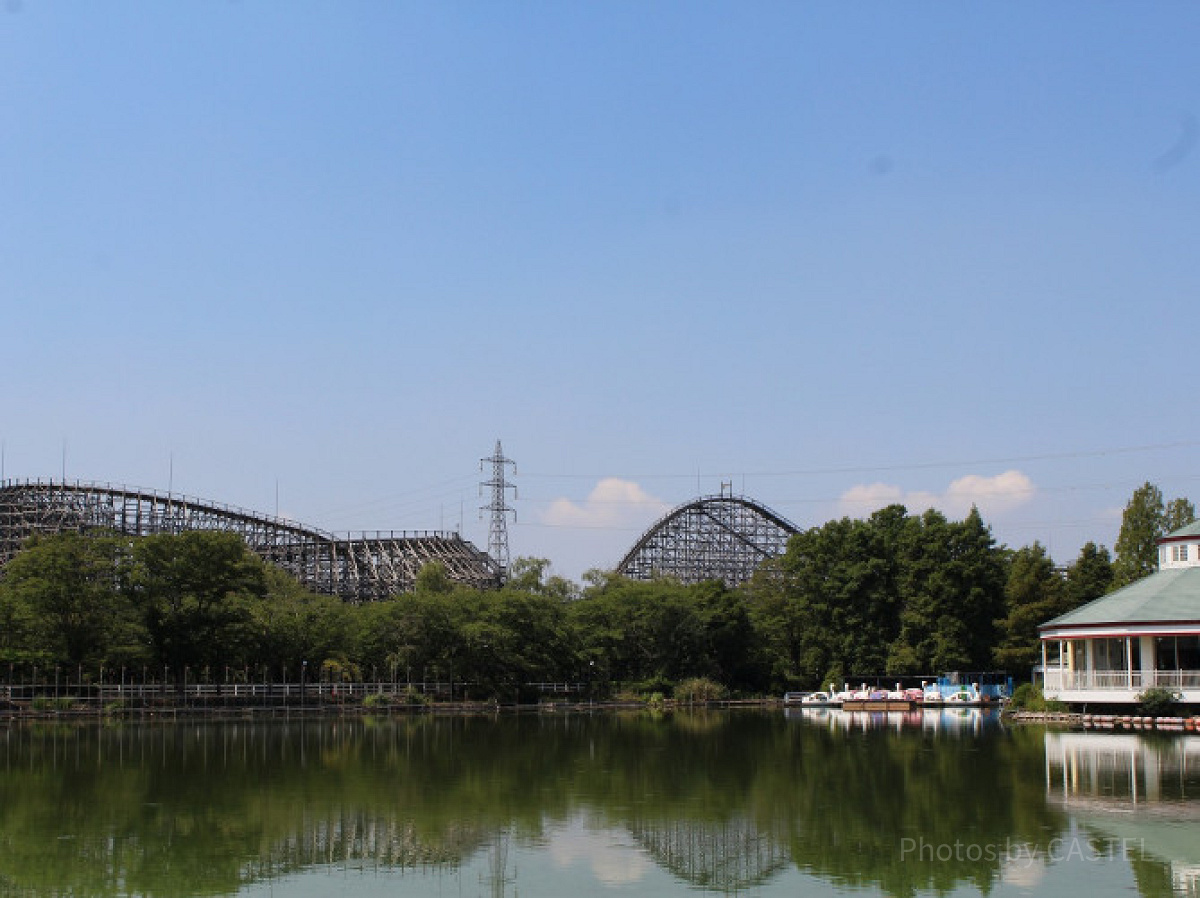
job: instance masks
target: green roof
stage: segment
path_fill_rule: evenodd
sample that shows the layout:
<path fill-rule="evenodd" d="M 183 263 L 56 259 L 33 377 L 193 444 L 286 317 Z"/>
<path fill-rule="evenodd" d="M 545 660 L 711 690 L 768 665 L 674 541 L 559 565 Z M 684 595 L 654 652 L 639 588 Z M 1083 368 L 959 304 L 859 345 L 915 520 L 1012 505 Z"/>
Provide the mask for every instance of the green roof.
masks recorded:
<path fill-rule="evenodd" d="M 1200 536 L 1200 519 L 1182 527 L 1166 535 L 1166 538 L 1170 539 L 1184 537 Z"/>
<path fill-rule="evenodd" d="M 1141 623 L 1175 621 L 1200 621 L 1200 565 L 1161 570 L 1116 591 L 1077 608 L 1042 625 L 1042 629 L 1053 627 L 1080 626 L 1120 623 Z"/>

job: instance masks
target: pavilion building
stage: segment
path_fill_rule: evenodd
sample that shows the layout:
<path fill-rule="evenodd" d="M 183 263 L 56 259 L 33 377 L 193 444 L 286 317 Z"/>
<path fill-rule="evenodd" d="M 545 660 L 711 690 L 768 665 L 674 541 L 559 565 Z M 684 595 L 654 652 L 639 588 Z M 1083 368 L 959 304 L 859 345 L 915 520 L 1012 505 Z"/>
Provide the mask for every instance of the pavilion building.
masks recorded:
<path fill-rule="evenodd" d="M 1142 691 L 1159 686 L 1180 694 L 1184 703 L 1200 705 L 1200 521 L 1172 532 L 1159 540 L 1159 567 L 1155 573 L 1043 624 L 1040 628 L 1044 696 L 1070 704 L 1133 704 Z"/>

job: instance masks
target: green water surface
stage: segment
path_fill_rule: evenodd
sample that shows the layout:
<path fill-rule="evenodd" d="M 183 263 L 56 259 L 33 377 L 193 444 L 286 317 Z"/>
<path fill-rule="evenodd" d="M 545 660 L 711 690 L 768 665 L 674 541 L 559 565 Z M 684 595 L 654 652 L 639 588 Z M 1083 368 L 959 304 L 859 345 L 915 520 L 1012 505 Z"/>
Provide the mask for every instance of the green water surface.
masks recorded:
<path fill-rule="evenodd" d="M 976 711 L 877 714 L 748 712 L 546 714 L 229 722 L 0 725 L 0 895 L 172 895 L 685 895 L 698 891 L 751 895 L 1196 895 L 1200 861 L 1200 738 L 1068 733 L 1005 725 Z"/>

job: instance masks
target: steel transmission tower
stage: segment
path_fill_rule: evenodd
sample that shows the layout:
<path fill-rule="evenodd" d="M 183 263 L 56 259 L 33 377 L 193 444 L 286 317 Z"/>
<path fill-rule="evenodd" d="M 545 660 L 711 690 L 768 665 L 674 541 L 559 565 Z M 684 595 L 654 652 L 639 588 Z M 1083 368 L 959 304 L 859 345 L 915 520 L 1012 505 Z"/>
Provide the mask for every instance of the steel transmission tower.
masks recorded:
<path fill-rule="evenodd" d="M 514 461 L 503 456 L 501 441 L 497 440 L 493 456 L 482 458 L 479 466 L 484 470 L 484 464 L 490 462 L 492 466 L 492 478 L 480 484 L 481 495 L 484 488 L 490 488 L 491 500 L 488 505 L 480 507 L 480 511 L 490 511 L 490 520 L 488 552 L 497 565 L 502 583 L 506 580 L 510 561 L 507 530 L 507 515 L 511 512 L 515 521 L 517 511 L 507 504 L 507 490 L 512 489 L 514 500 L 517 496 L 516 486 L 506 481 L 506 465 L 512 465 L 513 473 L 517 473 Z"/>

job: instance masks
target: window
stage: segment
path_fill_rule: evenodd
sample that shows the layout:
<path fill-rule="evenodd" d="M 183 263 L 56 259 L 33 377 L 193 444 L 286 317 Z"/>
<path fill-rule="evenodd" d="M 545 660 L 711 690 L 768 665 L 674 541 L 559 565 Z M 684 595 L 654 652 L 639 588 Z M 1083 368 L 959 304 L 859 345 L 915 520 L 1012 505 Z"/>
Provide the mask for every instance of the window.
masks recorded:
<path fill-rule="evenodd" d="M 1044 642 L 1046 658 L 1046 665 L 1049 667 L 1053 666 L 1056 667 L 1062 663 L 1061 650 L 1062 643 L 1057 640 L 1048 640 Z"/>
<path fill-rule="evenodd" d="M 1176 646 L 1176 638 L 1172 636 L 1160 636 L 1155 638 L 1156 656 L 1156 670 L 1179 670 Z"/>
<path fill-rule="evenodd" d="M 1093 669 L 1098 670 L 1126 670 L 1125 639 L 1097 639 L 1092 641 Z"/>
<path fill-rule="evenodd" d="M 1178 562 L 1187 561 L 1188 557 L 1188 548 L 1187 544 L 1176 544 L 1172 546 L 1172 560 Z"/>
<path fill-rule="evenodd" d="M 1200 636 L 1196 635 L 1177 637 L 1177 652 L 1178 662 L 1181 670 L 1200 670 Z"/>

